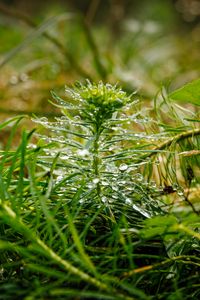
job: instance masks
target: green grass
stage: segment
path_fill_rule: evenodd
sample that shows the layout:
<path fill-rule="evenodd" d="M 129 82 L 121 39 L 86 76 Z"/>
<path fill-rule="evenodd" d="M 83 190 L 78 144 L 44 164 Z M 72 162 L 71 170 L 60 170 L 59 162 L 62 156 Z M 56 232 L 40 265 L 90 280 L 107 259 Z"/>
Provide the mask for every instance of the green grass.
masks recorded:
<path fill-rule="evenodd" d="M 166 98 L 159 99 L 152 110 L 148 112 L 134 96 L 128 95 L 118 87 L 101 83 L 92 83 L 88 81 L 84 84 L 77 84 L 67 89 L 67 95 L 63 100 L 53 92 L 54 105 L 61 109 L 62 116 L 50 121 L 46 118 L 33 117 L 33 121 L 38 124 L 36 131 L 23 131 L 18 146 L 14 149 L 12 142 L 23 119 L 22 117 L 16 117 L 1 124 L 1 132 L 11 125 L 11 132 L 6 147 L 1 151 L 0 166 L 0 255 L 1 259 L 0 278 L 0 299 L 23 299 L 27 300 L 40 299 L 167 299 L 198 299 L 200 294 L 199 275 L 199 215 L 198 192 L 192 196 L 191 191 L 199 191 L 199 139 L 198 114 L 187 111 Z"/>

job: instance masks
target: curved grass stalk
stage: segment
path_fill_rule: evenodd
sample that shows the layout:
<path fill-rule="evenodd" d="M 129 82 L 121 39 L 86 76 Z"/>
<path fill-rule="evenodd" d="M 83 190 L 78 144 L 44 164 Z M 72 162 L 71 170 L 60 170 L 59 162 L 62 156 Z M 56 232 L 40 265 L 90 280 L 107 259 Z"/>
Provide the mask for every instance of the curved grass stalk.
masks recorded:
<path fill-rule="evenodd" d="M 159 145 L 155 147 L 151 150 L 148 151 L 151 152 L 147 154 L 140 157 L 139 161 L 143 160 L 144 159 L 149 158 L 155 155 L 161 151 L 172 145 L 172 144 L 191 137 L 200 135 L 200 128 L 195 129 L 191 130 L 190 130 L 176 135 L 168 139 Z"/>
<path fill-rule="evenodd" d="M 195 129 L 178 134 L 167 140 L 161 144 L 154 148 L 154 150 L 162 150 L 170 146 L 171 146 L 172 143 L 178 142 L 184 139 L 195 136 L 200 135 L 200 128 L 196 128 L 198 129 Z M 150 155 L 151 157 L 151 154 Z"/>
<path fill-rule="evenodd" d="M 162 267 L 176 261 L 180 261 L 186 264 L 193 264 L 198 266 L 199 268 L 200 266 L 200 258 L 199 258 L 195 256 L 183 255 L 179 255 L 165 260 L 159 263 L 157 263 L 153 265 L 149 265 L 139 268 L 137 268 L 128 272 L 123 273 L 121 278 L 124 279 L 132 276 L 139 273 L 143 273 L 154 269 Z M 190 259 L 197 260 L 198 262 L 193 261 Z M 198 235 L 199 240 L 200 239 L 200 235 Z M 180 226 L 176 228 L 182 229 L 180 228 Z M 185 231 L 185 226 L 183 226 L 184 228 Z M 191 229 L 189 232 L 190 232 L 191 235 Z M 187 227 L 186 229 L 188 229 Z"/>

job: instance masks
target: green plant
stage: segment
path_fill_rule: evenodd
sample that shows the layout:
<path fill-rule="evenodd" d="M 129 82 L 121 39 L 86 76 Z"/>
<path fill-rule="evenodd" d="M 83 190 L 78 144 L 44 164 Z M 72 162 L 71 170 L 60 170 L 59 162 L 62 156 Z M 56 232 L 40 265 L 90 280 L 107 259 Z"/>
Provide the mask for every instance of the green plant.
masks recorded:
<path fill-rule="evenodd" d="M 56 119 L 56 122 L 50 122 L 45 118 L 37 118 L 33 120 L 48 129 L 52 131 L 52 136 L 39 135 L 40 138 L 48 141 L 48 144 L 42 146 L 47 155 L 39 163 L 46 165 L 51 164 L 52 159 L 56 159 L 54 174 L 57 174 L 58 188 L 62 186 L 63 182 L 76 192 L 77 187 L 81 187 L 80 182 L 87 186 L 87 188 L 82 195 L 84 203 L 84 194 L 86 191 L 87 199 L 91 193 L 94 202 L 112 207 L 119 200 L 123 203 L 133 205 L 138 212 L 146 216 L 153 213 L 154 209 L 159 209 L 156 202 L 155 208 L 150 193 L 151 187 L 142 176 L 140 170 L 140 162 L 135 163 L 142 154 L 150 151 L 145 143 L 148 138 L 147 134 L 132 132 L 131 127 L 136 122 L 144 123 L 148 121 L 148 118 L 143 118 L 141 111 L 137 111 L 137 101 L 133 101 L 126 93 L 116 86 L 101 83 L 93 84 L 88 81 L 86 85 L 78 84 L 72 89 L 67 89 L 67 93 L 69 97 L 70 101 L 64 101 L 54 94 L 53 96 L 57 103 L 55 105 L 61 108 L 64 116 Z M 141 208 L 136 208 L 139 202 Z M 145 165 L 145 158 L 141 163 Z M 148 208 L 148 213 L 144 211 Z"/>
<path fill-rule="evenodd" d="M 1 153 L 0 170 L 0 222 L 1 278 L 0 299 L 105 299 L 183 299 L 198 299 L 199 293 L 198 275 L 199 259 L 198 207 L 189 197 L 189 189 L 199 189 L 199 179 L 197 169 L 199 155 L 191 156 L 191 151 L 197 151 L 200 133 L 198 128 L 194 127 L 196 115 L 192 115 L 187 111 L 188 118 L 179 117 L 179 113 L 186 113 L 180 107 L 176 107 L 166 98 L 157 101 L 155 109 L 148 114 L 141 106 L 134 94 L 130 96 L 115 85 L 87 82 L 83 84 L 78 83 L 71 88 L 67 88 L 67 99 L 62 99 L 53 92 L 54 104 L 61 109 L 63 116 L 57 117 L 51 122 L 46 118 L 34 117 L 33 121 L 40 125 L 37 130 L 37 142 L 30 142 L 33 132 L 23 132 L 20 144 L 16 150 L 12 150 L 11 143 L 22 118 L 15 118 L 2 124 L 1 129 L 12 123 L 11 135 L 6 147 Z M 179 159 L 177 152 L 185 152 L 189 155 Z M 167 108 L 170 112 L 168 122 L 164 123 Z M 188 178 L 187 171 L 189 165 L 193 177 Z"/>

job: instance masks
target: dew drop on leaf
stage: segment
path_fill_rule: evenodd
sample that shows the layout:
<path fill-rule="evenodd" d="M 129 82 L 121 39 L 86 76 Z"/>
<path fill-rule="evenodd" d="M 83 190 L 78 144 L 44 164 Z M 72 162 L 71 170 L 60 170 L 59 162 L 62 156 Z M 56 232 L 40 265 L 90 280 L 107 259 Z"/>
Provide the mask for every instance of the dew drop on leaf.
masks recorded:
<path fill-rule="evenodd" d="M 120 165 L 119 168 L 120 171 L 124 171 L 128 169 L 128 165 L 123 163 L 123 164 Z"/>
<path fill-rule="evenodd" d="M 104 195 L 101 200 L 102 200 L 103 203 L 106 203 L 107 201 L 107 199 Z"/>
<path fill-rule="evenodd" d="M 100 183 L 104 186 L 108 186 L 110 184 L 106 181 L 103 181 Z"/>
<path fill-rule="evenodd" d="M 129 205 L 133 204 L 132 203 L 131 199 L 127 198 L 126 197 L 125 203 Z"/>
<path fill-rule="evenodd" d="M 61 175 L 60 174 L 57 178 L 56 182 L 58 183 L 63 180 L 64 177 Z"/>
<path fill-rule="evenodd" d="M 93 181 L 94 185 L 95 184 L 99 183 L 100 179 L 98 178 L 94 178 Z"/>
<path fill-rule="evenodd" d="M 89 152 L 87 149 L 81 149 L 83 150 L 78 150 L 77 153 L 78 155 L 83 157 L 88 156 L 89 156 L 90 153 Z"/>
<path fill-rule="evenodd" d="M 61 161 L 62 160 L 66 160 L 69 159 L 69 156 L 67 155 L 62 155 L 64 156 L 60 156 Z"/>

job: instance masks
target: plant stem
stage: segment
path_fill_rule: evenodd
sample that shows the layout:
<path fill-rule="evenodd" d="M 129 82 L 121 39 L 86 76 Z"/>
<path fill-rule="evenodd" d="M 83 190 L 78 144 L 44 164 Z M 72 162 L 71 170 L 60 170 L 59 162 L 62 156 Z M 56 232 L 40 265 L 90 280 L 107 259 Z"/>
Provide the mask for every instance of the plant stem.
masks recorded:
<path fill-rule="evenodd" d="M 100 161 L 99 152 L 99 144 L 100 132 L 100 128 L 97 124 L 95 130 L 96 132 L 94 137 L 93 148 L 93 164 L 92 162 L 94 174 L 96 178 L 99 178 L 100 176 L 99 165 Z M 96 188 L 97 190 L 97 194 L 99 198 L 101 195 L 101 186 L 99 182 L 97 182 Z"/>
<path fill-rule="evenodd" d="M 135 269 L 128 272 L 123 273 L 121 278 L 124 279 L 133 276 L 134 274 L 141 273 L 158 268 L 159 268 L 165 265 L 179 260 L 183 262 L 184 263 L 192 263 L 196 264 L 195 260 L 193 263 L 192 259 L 197 259 L 198 261 L 198 258 L 194 256 L 182 255 L 179 256 L 176 256 L 165 260 L 159 263 L 157 263 L 153 265 L 148 265 L 138 268 Z M 188 232 L 188 229 L 189 228 L 185 228 L 184 224 L 183 226 L 180 226 L 178 225 L 177 229 L 182 230 L 183 230 L 188 233 L 191 234 L 191 231 L 194 235 L 194 232 L 190 230 Z M 199 234 L 197 232 L 195 237 L 199 238 Z M 182 225 L 181 223 L 180 225 Z"/>
<path fill-rule="evenodd" d="M 192 137 L 198 135 L 200 135 L 200 129 L 198 128 L 196 129 L 191 130 L 184 132 L 183 132 L 167 140 L 161 144 L 157 146 L 154 150 L 162 150 L 169 146 L 174 142 L 178 142 L 186 138 Z M 153 154 L 152 152 L 149 156 L 153 155 Z"/>
<path fill-rule="evenodd" d="M 172 137 L 168 139 L 159 145 L 153 148 L 151 152 L 142 156 L 136 163 L 147 158 L 150 158 L 158 153 L 155 151 L 160 151 L 166 149 L 166 148 L 171 146 L 174 143 L 176 143 L 187 138 L 200 135 L 200 129 L 198 128 L 196 129 L 191 130 L 184 132 L 183 132 Z"/>

